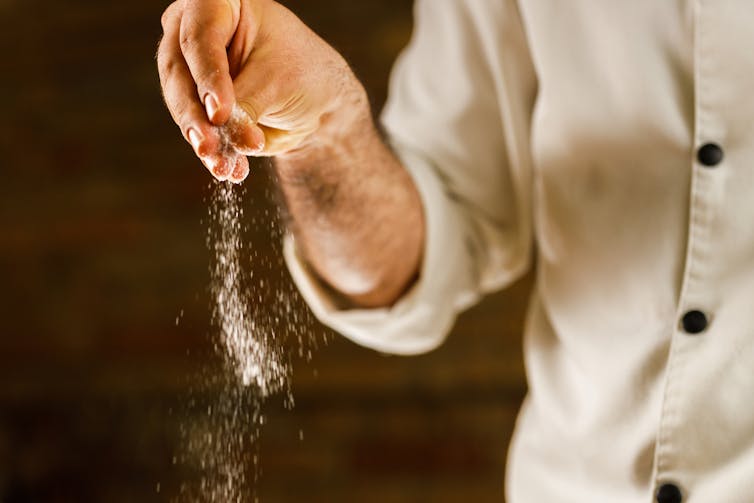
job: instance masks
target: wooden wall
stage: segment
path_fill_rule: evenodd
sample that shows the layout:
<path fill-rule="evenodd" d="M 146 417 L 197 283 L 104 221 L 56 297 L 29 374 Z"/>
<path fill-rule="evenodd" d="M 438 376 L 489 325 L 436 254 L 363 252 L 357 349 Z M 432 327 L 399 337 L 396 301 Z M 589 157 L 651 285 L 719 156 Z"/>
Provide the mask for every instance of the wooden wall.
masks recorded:
<path fill-rule="evenodd" d="M 161 103 L 154 59 L 164 1 L 0 0 L 0 96 L 0 286 L 0 502 L 168 501 L 190 474 L 172 461 L 183 440 L 180 426 L 192 423 L 184 405 L 195 393 L 212 346 L 207 291 L 209 257 L 204 242 L 208 176 L 182 139 Z M 267 420 L 259 441 L 262 472 L 256 491 L 262 502 L 337 501 L 412 502 L 501 501 L 507 443 L 525 387 L 521 359 L 521 326 L 530 283 L 528 278 L 505 293 L 492 297 L 463 317 L 445 345 L 434 353 L 414 358 L 387 357 L 359 347 L 312 323 L 306 338 L 330 341 L 313 352 L 311 360 L 294 359 L 293 392 L 296 406 L 289 411 L 276 396 L 263 407 Z M 411 33 L 411 0 L 300 0 L 284 2 L 347 56 L 368 87 L 376 107 L 383 103 L 390 64 Z M 262 169 L 247 184 L 247 215 L 257 215 L 250 243 L 262 253 L 276 254 L 263 221 L 270 209 L 270 181 Z M 274 288 L 290 288 L 281 272 L 271 271 Z"/>

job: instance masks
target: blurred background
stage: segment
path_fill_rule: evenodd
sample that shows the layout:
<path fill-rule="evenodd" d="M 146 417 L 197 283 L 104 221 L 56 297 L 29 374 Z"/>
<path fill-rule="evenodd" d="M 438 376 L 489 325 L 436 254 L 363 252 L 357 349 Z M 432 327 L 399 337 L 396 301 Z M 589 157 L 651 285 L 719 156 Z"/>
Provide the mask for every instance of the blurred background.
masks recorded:
<path fill-rule="evenodd" d="M 195 405 L 224 391 L 210 368 L 214 333 L 210 325 L 208 253 L 205 243 L 207 206 L 211 182 L 162 105 L 154 57 L 165 1 L 0 0 L 1 94 L 0 127 L 0 313 L 0 502 L 96 502 L 171 501 L 197 472 L 174 460 L 185 447 L 187 429 L 201 429 L 204 420 Z M 528 277 L 504 293 L 491 297 L 461 318 L 445 345 L 430 354 L 412 358 L 390 357 L 359 347 L 313 322 L 298 324 L 295 337 L 281 338 L 292 355 L 292 409 L 283 395 L 272 397 L 261 406 L 265 419 L 257 443 L 260 473 L 254 492 L 261 502 L 306 501 L 425 502 L 502 501 L 506 450 L 518 407 L 525 392 L 521 354 L 521 326 L 531 281 Z M 346 56 L 364 82 L 378 110 L 384 101 L 390 66 L 412 32 L 412 0 L 288 0 L 283 2 Z M 278 260 L 279 249 L 264 220 L 275 203 L 269 173 L 259 168 L 246 183 L 245 213 L 252 216 L 250 244 L 266 261 L 271 290 L 290 291 L 290 283 Z M 298 358 L 301 337 L 308 351 L 317 343 L 309 358 Z"/>

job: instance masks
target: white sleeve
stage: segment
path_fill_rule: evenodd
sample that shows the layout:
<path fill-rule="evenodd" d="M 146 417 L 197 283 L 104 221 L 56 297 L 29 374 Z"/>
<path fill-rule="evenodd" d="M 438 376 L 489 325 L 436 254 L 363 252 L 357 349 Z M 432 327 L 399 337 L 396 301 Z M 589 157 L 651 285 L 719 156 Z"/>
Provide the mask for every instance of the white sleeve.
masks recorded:
<path fill-rule="evenodd" d="M 416 29 L 409 45 L 398 60 L 391 79 L 389 100 L 381 118 L 392 146 L 416 184 L 424 206 L 427 229 L 422 265 L 418 281 L 393 307 L 378 309 L 342 309 L 296 253 L 293 237 L 286 238 L 285 257 L 295 283 L 317 318 L 356 343 L 387 353 L 412 354 L 428 351 L 442 343 L 458 313 L 478 300 L 482 294 L 502 288 L 522 275 L 530 267 L 531 239 L 529 126 L 536 93 L 536 80 L 515 0 L 492 2 L 485 0 L 418 0 L 415 10 Z"/>

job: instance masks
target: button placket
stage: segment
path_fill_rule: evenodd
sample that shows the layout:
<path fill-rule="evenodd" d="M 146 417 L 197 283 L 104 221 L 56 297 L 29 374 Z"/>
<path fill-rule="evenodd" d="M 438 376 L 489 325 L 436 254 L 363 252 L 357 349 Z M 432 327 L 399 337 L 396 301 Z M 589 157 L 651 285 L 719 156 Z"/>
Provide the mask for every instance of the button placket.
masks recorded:
<path fill-rule="evenodd" d="M 717 109 L 709 98 L 714 87 L 714 72 L 710 71 L 710 61 L 707 52 L 709 32 L 703 13 L 706 6 L 704 2 L 698 2 L 695 9 L 694 62 L 695 108 L 694 143 L 696 147 L 689 160 L 691 176 L 687 246 L 683 282 L 679 299 L 677 325 L 673 333 L 668 359 L 665 386 L 655 454 L 655 481 L 657 489 L 655 500 L 659 503 L 680 503 L 684 496 L 678 485 L 666 481 L 675 479 L 683 484 L 683 472 L 684 449 L 676 434 L 681 425 L 684 396 L 687 391 L 684 384 L 690 371 L 688 364 L 698 347 L 699 336 L 708 333 L 713 314 L 709 310 L 709 261 L 713 259 L 713 225 L 720 169 L 725 157 L 725 152 L 718 142 L 722 143 L 724 132 Z"/>

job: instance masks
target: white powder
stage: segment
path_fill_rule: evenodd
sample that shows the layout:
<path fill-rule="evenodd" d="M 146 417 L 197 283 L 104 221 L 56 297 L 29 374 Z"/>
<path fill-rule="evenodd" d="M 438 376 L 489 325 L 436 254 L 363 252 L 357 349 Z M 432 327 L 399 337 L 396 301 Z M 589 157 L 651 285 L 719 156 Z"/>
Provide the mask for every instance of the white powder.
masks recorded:
<path fill-rule="evenodd" d="M 286 331 L 274 321 L 280 319 L 281 310 L 291 311 L 290 290 L 282 289 L 271 296 L 270 281 L 264 283 L 263 276 L 281 279 L 282 265 L 268 255 L 250 251 L 242 204 L 246 197 L 244 188 L 227 182 L 213 182 L 213 191 L 210 199 L 207 244 L 210 254 L 210 287 L 214 348 L 219 366 L 208 364 L 194 384 L 181 429 L 183 452 L 173 462 L 180 465 L 187 479 L 181 486 L 176 500 L 182 502 L 218 502 L 239 503 L 257 501 L 256 484 L 259 474 L 259 434 L 265 419 L 262 408 L 266 399 L 275 392 L 287 392 L 286 404 L 293 404 L 290 392 L 290 365 L 283 339 Z M 268 215 L 265 228 L 270 239 L 278 240 L 280 236 L 277 214 Z M 297 326 L 294 331 L 305 329 Z"/>
<path fill-rule="evenodd" d="M 220 361 L 220 369 L 208 365 L 193 386 L 181 427 L 183 450 L 173 463 L 181 466 L 188 480 L 181 485 L 177 500 L 183 502 L 238 502 L 257 501 L 255 484 L 259 476 L 259 434 L 265 418 L 262 408 L 266 399 L 274 393 L 283 393 L 285 408 L 292 409 L 294 402 L 290 387 L 291 361 L 294 343 L 299 357 L 310 359 L 318 344 L 312 335 L 313 319 L 300 300 L 283 265 L 281 246 L 283 226 L 273 198 L 268 192 L 266 209 L 251 214 L 251 218 L 244 218 L 243 204 L 253 204 L 243 185 L 234 185 L 228 182 L 213 182 L 214 188 L 209 204 L 207 245 L 211 255 L 210 276 L 214 348 Z M 228 129 L 221 128 L 225 154 L 238 156 L 244 155 L 233 147 Z M 249 119 L 237 115 L 240 109 L 236 109 L 227 128 L 238 127 L 239 121 Z M 250 235 L 261 236 L 264 242 L 255 247 L 250 243 Z M 248 223 L 254 227 L 249 233 Z"/>
<path fill-rule="evenodd" d="M 210 215 L 217 228 L 209 234 L 208 246 L 213 253 L 213 265 L 211 269 L 211 291 L 214 302 L 213 318 L 220 332 L 220 338 L 229 362 L 237 376 L 244 385 L 255 385 L 263 397 L 274 391 L 285 388 L 288 371 L 281 360 L 280 348 L 275 346 L 274 335 L 257 326 L 249 304 L 255 300 L 249 291 L 243 287 L 241 257 L 245 250 L 241 225 L 243 212 L 238 195 L 231 184 L 219 182 L 215 190 L 210 209 Z"/>
<path fill-rule="evenodd" d="M 263 327 L 258 327 L 252 315 L 251 303 L 255 300 L 245 285 L 241 260 L 248 253 L 243 234 L 243 208 L 239 193 L 242 189 L 236 189 L 229 183 L 217 183 L 209 207 L 210 224 L 207 244 L 212 254 L 210 286 L 214 301 L 213 320 L 220 333 L 220 339 L 230 366 L 244 385 L 255 385 L 262 397 L 286 386 L 287 370 L 281 359 L 280 347 L 275 347 L 274 335 Z M 239 136 L 239 132 L 250 123 L 250 118 L 242 108 L 235 103 L 230 117 L 225 126 L 216 128 L 222 141 L 221 151 L 231 166 L 235 166 L 238 159 L 248 153 L 246 149 L 234 143 L 233 138 Z M 271 221 L 269 225 L 275 225 L 276 221 Z"/>

